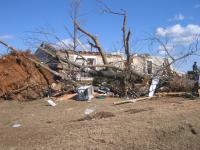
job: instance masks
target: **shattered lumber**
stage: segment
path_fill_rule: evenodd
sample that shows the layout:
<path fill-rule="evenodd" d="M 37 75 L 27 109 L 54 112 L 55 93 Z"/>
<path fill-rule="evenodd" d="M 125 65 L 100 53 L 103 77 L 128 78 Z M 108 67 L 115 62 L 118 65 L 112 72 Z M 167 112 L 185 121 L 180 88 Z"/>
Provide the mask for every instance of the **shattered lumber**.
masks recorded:
<path fill-rule="evenodd" d="M 97 65 L 80 65 L 76 63 L 69 60 L 70 59 L 65 59 L 59 56 L 55 53 L 52 51 L 48 51 L 48 49 L 42 48 L 39 49 L 43 51 L 46 53 L 55 58 L 59 58 L 61 62 L 61 63 L 65 64 L 66 63 L 70 65 L 79 69 L 83 72 L 88 73 L 93 76 L 101 76 L 113 78 L 124 78 L 125 73 L 124 75 L 123 69 L 120 68 L 109 64 Z M 118 72 L 110 70 L 101 70 L 99 71 L 92 69 L 89 70 L 84 68 L 93 68 L 95 67 L 110 68 L 118 71 Z M 131 74 L 137 77 L 143 77 L 143 75 L 141 74 L 139 74 L 133 70 L 130 70 Z M 54 51 L 56 52 L 56 49 L 54 47 L 51 47 L 51 49 L 55 49 Z"/>
<path fill-rule="evenodd" d="M 161 97 L 168 96 L 172 96 L 179 97 L 187 95 L 192 95 L 190 93 L 186 92 L 171 92 L 167 93 L 169 92 L 166 92 L 162 93 L 156 93 L 156 96 Z"/>
<path fill-rule="evenodd" d="M 33 59 L 29 58 L 28 57 L 29 60 L 37 65 L 39 65 L 43 68 L 47 70 L 53 74 L 60 77 L 65 80 L 71 83 L 72 83 L 72 84 L 77 86 L 78 84 L 78 83 L 68 78 L 64 75 L 55 71 L 51 69 L 47 66 Z"/>
<path fill-rule="evenodd" d="M 118 102 L 114 102 L 114 105 L 118 105 L 128 103 L 133 103 L 137 101 L 145 100 L 155 98 L 155 96 L 153 97 L 146 97 L 135 99 L 122 101 Z"/>
<path fill-rule="evenodd" d="M 40 50 L 44 51 L 46 53 L 55 58 L 59 58 L 61 62 L 59 63 L 64 64 L 68 64 L 81 69 L 90 68 L 98 67 L 105 68 L 103 67 L 111 68 L 116 70 L 123 71 L 123 70 L 118 67 L 108 64 L 104 65 L 81 65 L 71 61 L 70 60 L 65 58 L 65 59 L 61 57 L 59 57 L 56 53 L 52 52 L 47 49 L 43 48 L 40 48 Z M 55 49 L 54 51 L 56 51 L 56 50 L 55 48 L 51 47 L 51 49 Z M 80 55 L 79 55 L 76 53 L 78 56 L 82 56 Z"/>

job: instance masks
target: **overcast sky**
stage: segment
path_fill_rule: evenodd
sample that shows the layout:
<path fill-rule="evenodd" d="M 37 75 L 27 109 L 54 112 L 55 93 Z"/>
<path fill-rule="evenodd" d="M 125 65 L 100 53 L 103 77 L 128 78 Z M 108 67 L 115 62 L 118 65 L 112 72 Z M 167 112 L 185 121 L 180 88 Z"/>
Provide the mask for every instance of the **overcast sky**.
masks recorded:
<path fill-rule="evenodd" d="M 143 40 L 149 37 L 149 34 L 155 34 L 164 37 L 170 38 L 172 42 L 185 45 L 190 44 L 194 34 L 200 34 L 200 0 L 104 0 L 105 3 L 114 10 L 118 11 L 118 10 L 123 9 L 127 11 L 128 19 L 128 27 L 132 32 L 131 46 L 132 52 L 157 54 L 154 52 L 150 52 L 149 48 Z M 0 9 L 0 16 L 1 20 L 0 25 L 0 38 L 20 49 L 32 48 L 32 45 L 27 45 L 27 39 L 31 34 L 27 35 L 28 31 L 34 31 L 41 28 L 56 33 L 59 37 L 61 39 L 66 42 L 70 42 L 70 37 L 64 27 L 67 26 L 71 31 L 72 27 L 72 23 L 70 17 L 70 0 L 5 0 L 1 0 Z M 101 10 L 102 6 L 94 0 L 82 0 L 80 10 L 80 15 L 79 19 L 83 27 L 92 33 L 99 36 L 101 43 L 106 51 L 114 51 L 121 48 L 121 32 L 122 18 L 118 16 L 103 14 Z M 184 70 L 188 69 L 194 59 L 200 62 L 197 58 L 191 58 Z M 6 52 L 1 46 L 1 53 Z M 168 45 L 169 49 L 171 45 Z M 158 49 L 163 49 L 158 47 Z"/>

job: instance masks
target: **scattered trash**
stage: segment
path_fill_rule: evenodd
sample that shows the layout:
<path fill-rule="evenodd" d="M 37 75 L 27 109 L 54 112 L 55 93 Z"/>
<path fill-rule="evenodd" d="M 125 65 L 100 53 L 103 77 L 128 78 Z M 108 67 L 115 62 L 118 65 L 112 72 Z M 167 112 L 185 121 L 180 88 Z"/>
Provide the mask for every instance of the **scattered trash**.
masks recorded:
<path fill-rule="evenodd" d="M 105 96 L 104 95 L 100 95 L 95 97 L 100 100 L 104 100 L 105 98 Z"/>
<path fill-rule="evenodd" d="M 55 104 L 51 99 L 46 101 L 50 104 L 48 105 L 50 105 L 54 107 L 56 106 L 56 102 Z"/>
<path fill-rule="evenodd" d="M 17 128 L 21 127 L 21 124 L 13 124 L 12 126 L 13 128 Z"/>
<path fill-rule="evenodd" d="M 77 100 L 83 101 L 87 100 L 91 100 L 94 96 L 93 97 L 94 91 L 94 90 L 93 86 L 83 86 L 78 88 L 77 89 Z"/>
<path fill-rule="evenodd" d="M 98 90 L 99 94 L 100 93 L 106 94 L 110 92 L 110 89 L 107 87 L 100 87 Z"/>
<path fill-rule="evenodd" d="M 89 109 L 87 108 L 84 113 L 86 115 L 88 115 L 94 112 L 94 110 L 93 109 Z"/>

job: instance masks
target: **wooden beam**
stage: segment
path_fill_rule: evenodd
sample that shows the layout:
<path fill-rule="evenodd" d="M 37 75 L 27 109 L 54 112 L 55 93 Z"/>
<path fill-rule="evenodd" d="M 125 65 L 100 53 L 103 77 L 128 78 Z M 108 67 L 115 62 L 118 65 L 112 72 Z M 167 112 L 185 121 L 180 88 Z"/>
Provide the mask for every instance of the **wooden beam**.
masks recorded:
<path fill-rule="evenodd" d="M 136 99 L 128 100 L 121 101 L 117 102 L 114 102 L 114 105 L 118 105 L 128 103 L 133 103 L 138 101 L 150 99 L 155 98 L 155 96 L 153 97 L 145 97 Z"/>

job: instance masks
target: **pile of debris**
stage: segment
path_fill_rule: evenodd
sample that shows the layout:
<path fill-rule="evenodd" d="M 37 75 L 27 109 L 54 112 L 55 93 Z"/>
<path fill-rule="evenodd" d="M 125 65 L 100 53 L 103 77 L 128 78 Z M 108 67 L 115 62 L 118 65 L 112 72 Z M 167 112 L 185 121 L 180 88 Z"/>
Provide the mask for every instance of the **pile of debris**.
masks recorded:
<path fill-rule="evenodd" d="M 63 68 L 59 69 L 50 65 L 40 57 L 32 55 L 30 52 L 20 52 L 6 44 L 2 43 L 12 51 L 8 54 L 0 58 L 0 99 L 11 100 L 33 100 L 48 96 L 52 96 L 54 97 L 77 91 L 77 100 L 91 100 L 93 97 L 94 91 L 98 93 L 100 99 L 106 96 L 112 96 L 139 99 L 146 96 L 151 97 L 162 92 L 190 92 L 195 90 L 195 84 L 198 83 L 185 76 L 181 76 L 174 72 L 166 65 L 163 66 L 158 73 L 150 74 L 142 74 L 137 72 L 131 67 L 131 63 L 124 62 L 124 67 L 120 68 L 107 62 L 106 57 L 101 51 L 99 52 L 106 63 L 102 65 L 88 65 L 86 59 L 77 52 L 74 52 L 77 58 L 85 59 L 86 62 L 82 64 L 78 63 L 77 60 L 71 60 L 69 56 L 62 57 L 57 49 L 51 45 L 45 46 L 44 44 L 39 48 L 44 58 L 48 56 L 54 65 L 59 66 L 63 66 Z M 92 86 L 87 86 L 76 79 L 77 74 L 80 74 L 84 73 L 94 78 L 93 81 Z M 66 55 L 69 55 L 70 50 L 65 50 Z"/>
<path fill-rule="evenodd" d="M 34 100 L 42 97 L 45 96 L 45 92 L 49 89 L 50 85 L 54 82 L 53 77 L 53 75 L 48 71 L 35 64 L 35 63 L 29 60 L 30 59 L 37 59 L 29 52 L 17 52 L 13 51 L 6 55 L 1 57 L 0 60 L 0 97 L 1 99 L 10 100 Z"/>

